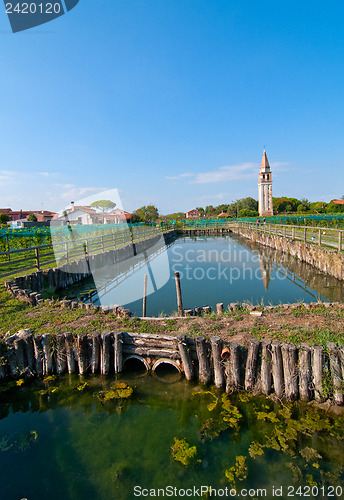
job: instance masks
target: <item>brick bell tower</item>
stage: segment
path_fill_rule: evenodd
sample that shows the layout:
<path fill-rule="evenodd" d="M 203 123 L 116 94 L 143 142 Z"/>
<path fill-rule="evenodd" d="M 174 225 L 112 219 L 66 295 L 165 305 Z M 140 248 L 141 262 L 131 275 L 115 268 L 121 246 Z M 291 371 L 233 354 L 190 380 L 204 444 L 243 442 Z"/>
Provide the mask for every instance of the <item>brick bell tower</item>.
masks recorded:
<path fill-rule="evenodd" d="M 272 188 L 272 182 L 271 171 L 265 149 L 264 151 L 261 164 L 259 173 L 258 188 L 258 204 L 259 216 L 273 216 Z"/>

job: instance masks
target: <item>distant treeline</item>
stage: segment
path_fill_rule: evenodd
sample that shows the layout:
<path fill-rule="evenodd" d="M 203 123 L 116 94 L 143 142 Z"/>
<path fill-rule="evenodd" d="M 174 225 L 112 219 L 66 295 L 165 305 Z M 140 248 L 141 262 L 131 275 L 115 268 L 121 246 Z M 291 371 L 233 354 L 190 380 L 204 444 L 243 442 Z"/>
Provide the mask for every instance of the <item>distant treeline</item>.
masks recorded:
<path fill-rule="evenodd" d="M 344 212 L 344 206 L 333 201 L 327 202 L 320 201 L 316 202 L 311 202 L 304 198 L 302 200 L 285 196 L 280 197 L 273 197 L 273 202 L 274 214 L 288 214 L 292 213 L 305 214 L 327 214 Z M 189 207 L 197 209 L 202 217 L 211 218 L 216 217 L 221 214 L 225 214 L 229 217 L 233 218 L 250 217 L 258 216 L 258 201 L 251 197 L 245 197 L 228 204 L 221 204 L 217 206 L 209 205 L 205 207 Z M 158 208 L 153 205 L 149 205 L 138 208 L 132 213 L 132 222 L 155 222 L 158 218 L 163 219 L 180 220 L 186 217 L 185 212 L 177 212 L 165 215 L 159 214 Z M 344 196 L 340 199 L 344 199 Z"/>
<path fill-rule="evenodd" d="M 273 202 L 274 214 L 288 214 L 293 213 L 304 214 L 323 214 L 340 213 L 344 212 L 344 206 L 333 201 L 327 202 L 320 201 L 316 202 L 311 202 L 304 198 L 300 200 L 298 199 L 285 196 L 280 197 L 273 197 Z M 217 206 L 209 205 L 205 207 L 195 207 L 200 213 L 202 217 L 215 217 L 220 214 L 224 213 L 233 218 L 239 217 L 253 217 L 258 215 L 258 201 L 251 197 L 247 197 L 235 201 L 229 204 L 221 204 Z M 184 219 L 186 214 L 182 212 L 178 212 L 164 216 L 170 219 Z"/>

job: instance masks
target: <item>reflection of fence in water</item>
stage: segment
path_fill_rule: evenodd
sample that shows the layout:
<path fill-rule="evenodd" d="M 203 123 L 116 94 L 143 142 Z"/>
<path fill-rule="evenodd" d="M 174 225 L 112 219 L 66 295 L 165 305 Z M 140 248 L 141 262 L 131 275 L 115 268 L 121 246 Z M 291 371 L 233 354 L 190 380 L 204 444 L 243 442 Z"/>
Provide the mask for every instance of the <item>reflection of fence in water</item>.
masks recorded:
<path fill-rule="evenodd" d="M 318 301 L 319 299 L 320 301 L 321 296 L 320 291 L 318 294 L 314 294 L 314 291 L 307 285 L 306 281 L 301 278 L 293 272 L 292 272 L 288 269 L 281 266 L 283 268 L 285 277 L 290 281 L 291 281 L 297 286 L 302 289 L 312 297 Z"/>
<path fill-rule="evenodd" d="M 100 299 L 112 291 L 121 284 L 128 278 L 144 267 L 149 261 L 154 260 L 158 256 L 165 252 L 173 243 L 168 244 L 164 244 L 155 252 L 147 256 L 146 255 L 141 259 L 133 265 L 129 267 L 129 269 L 117 275 L 114 279 L 110 280 L 103 286 L 98 286 L 95 292 L 90 294 L 90 299 L 92 303 L 95 299 Z"/>
<path fill-rule="evenodd" d="M 315 294 L 313 289 L 310 288 L 307 284 L 307 280 L 301 277 L 293 271 L 289 270 L 287 266 L 289 264 L 284 265 L 283 263 L 277 261 L 277 257 L 276 253 L 273 258 L 271 255 L 267 255 L 267 252 L 259 252 L 260 268 L 264 284 L 267 291 L 271 277 L 271 273 L 273 266 L 277 276 L 280 272 L 288 281 L 290 281 L 295 285 L 300 288 L 316 300 L 320 299 L 321 293 Z"/>

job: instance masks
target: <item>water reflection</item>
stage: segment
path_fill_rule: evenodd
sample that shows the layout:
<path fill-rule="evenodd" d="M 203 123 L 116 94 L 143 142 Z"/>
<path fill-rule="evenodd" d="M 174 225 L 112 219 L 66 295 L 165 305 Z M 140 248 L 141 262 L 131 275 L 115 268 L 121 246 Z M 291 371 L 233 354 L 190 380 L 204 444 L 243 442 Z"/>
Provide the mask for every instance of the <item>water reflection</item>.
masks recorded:
<path fill-rule="evenodd" d="M 234 487 L 229 480 L 230 473 L 240 456 L 245 463 L 246 471 L 236 486 L 246 488 L 267 488 L 266 498 L 272 498 L 272 485 L 286 488 L 295 484 L 304 486 L 314 483 L 321 487 L 344 486 L 343 417 L 300 403 L 281 405 L 263 397 L 254 397 L 244 393 L 228 396 L 213 387 L 204 388 L 184 380 L 173 382 L 169 374 L 159 377 L 143 377 L 128 374 L 117 378 L 135 389 L 128 400 L 111 400 L 99 399 L 98 394 L 111 390 L 115 378 L 98 376 L 80 377 L 75 375 L 29 383 L 20 387 L 11 387 L 7 384 L 0 384 L 2 399 L 0 425 L 0 442 L 1 498 L 16 500 L 20 498 L 80 500 L 87 498 L 95 500 L 127 500 L 134 497 L 133 489 L 136 484 L 146 488 L 166 488 L 169 484 L 179 489 L 209 485 L 215 488 Z M 195 462 L 186 467 L 173 458 L 171 449 L 175 439 L 183 439 L 191 446 L 196 446 L 197 453 Z"/>
<path fill-rule="evenodd" d="M 97 289 L 90 293 L 93 303 L 126 305 L 135 315 L 142 316 L 142 298 L 144 275 L 149 272 L 149 268 L 154 269 L 154 275 L 158 277 L 160 266 L 166 267 L 166 259 L 168 259 L 170 276 L 165 285 L 154 292 L 154 280 L 149 279 L 147 306 L 147 315 L 156 316 L 162 313 L 170 314 L 177 310 L 174 277 L 174 271 L 179 271 L 181 276 L 184 308 L 193 308 L 197 306 L 209 305 L 213 307 L 219 302 L 226 304 L 233 302 L 250 302 L 254 304 L 275 304 L 301 301 L 310 302 L 321 300 L 340 302 L 344 299 L 343 283 L 288 255 L 269 248 L 257 245 L 242 237 L 233 234 L 225 237 L 214 237 L 204 236 L 191 238 L 187 237 L 179 238 L 170 245 L 159 247 L 148 259 L 142 254 L 135 257 L 135 261 L 121 263 L 121 270 L 114 265 L 98 271 L 97 280 Z M 80 295 L 93 285 L 89 283 L 68 292 L 73 296 Z M 130 302 L 133 288 L 137 297 L 142 297 Z"/>

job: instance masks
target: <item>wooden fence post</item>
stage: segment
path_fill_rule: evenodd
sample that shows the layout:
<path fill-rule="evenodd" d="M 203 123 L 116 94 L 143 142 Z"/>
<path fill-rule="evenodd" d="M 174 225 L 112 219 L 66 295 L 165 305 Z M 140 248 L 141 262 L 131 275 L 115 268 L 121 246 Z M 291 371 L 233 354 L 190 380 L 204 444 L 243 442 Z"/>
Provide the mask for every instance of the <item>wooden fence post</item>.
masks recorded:
<path fill-rule="evenodd" d="M 73 334 L 70 332 L 66 332 L 65 335 L 66 353 L 66 357 L 68 373 L 71 374 L 75 373 L 76 367 L 75 356 L 75 352 L 74 348 L 75 346 Z"/>
<path fill-rule="evenodd" d="M 299 389 L 300 399 L 303 401 L 309 401 L 311 397 L 312 376 L 311 363 L 311 351 L 310 347 L 306 344 L 301 344 L 299 350 Z"/>
<path fill-rule="evenodd" d="M 282 397 L 284 392 L 284 388 L 283 365 L 281 349 L 281 343 L 278 341 L 272 341 L 271 345 L 272 359 L 272 370 L 274 391 L 277 397 Z"/>
<path fill-rule="evenodd" d="M 321 248 L 321 228 L 319 228 L 318 233 L 318 243 Z"/>
<path fill-rule="evenodd" d="M 296 400 L 298 397 L 298 375 L 297 368 L 298 356 L 297 347 L 290 343 L 283 343 L 281 347 L 282 356 L 283 362 L 283 366 L 285 389 L 285 395 L 288 400 Z"/>
<path fill-rule="evenodd" d="M 178 311 L 179 316 L 183 316 L 183 310 L 182 297 L 181 290 L 180 277 L 180 273 L 176 271 L 174 274 L 175 274 L 175 280 L 177 297 Z"/>
<path fill-rule="evenodd" d="M 292 241 L 296 240 L 295 239 L 295 226 L 293 226 L 292 229 Z"/>
<path fill-rule="evenodd" d="M 7 251 L 10 252 L 9 237 L 8 233 L 6 236 L 6 243 Z M 11 258 L 10 253 L 8 253 L 8 262 L 10 262 Z"/>
<path fill-rule="evenodd" d="M 315 393 L 315 398 L 317 402 L 323 402 L 323 370 L 324 358 L 323 347 L 319 346 L 312 346 L 312 361 L 313 381 Z"/>
<path fill-rule="evenodd" d="M 336 405 L 343 405 L 344 401 L 344 397 L 342 388 L 343 384 L 341 369 L 340 362 L 339 352 L 337 346 L 332 342 L 328 342 L 327 346 L 329 357 L 330 362 L 331 376 L 333 387 L 333 395 L 334 401 Z"/>
<path fill-rule="evenodd" d="M 179 334 L 177 337 L 178 348 L 181 358 L 181 360 L 183 365 L 185 377 L 188 380 L 192 380 L 194 376 L 194 371 L 192 362 L 188 346 L 187 339 L 185 334 Z"/>
<path fill-rule="evenodd" d="M 339 229 L 338 240 L 338 251 L 341 252 L 342 246 L 342 233 Z"/>
<path fill-rule="evenodd" d="M 221 388 L 225 382 L 224 367 L 221 358 L 222 347 L 223 343 L 220 337 L 212 337 L 211 340 L 212 355 L 213 359 L 214 373 L 214 380 L 216 388 Z"/>
<path fill-rule="evenodd" d="M 240 345 L 233 341 L 229 343 L 229 360 L 225 362 L 226 384 L 226 392 L 228 393 L 234 390 L 239 390 L 241 386 L 240 375 Z"/>
<path fill-rule="evenodd" d="M 122 347 L 123 343 L 122 338 L 122 334 L 123 333 L 119 332 L 118 333 L 114 333 L 114 368 L 115 373 L 119 373 L 122 371 L 123 365 L 123 356 Z"/>
<path fill-rule="evenodd" d="M 305 225 L 304 230 L 304 243 L 306 243 L 307 237 L 307 228 Z"/>
<path fill-rule="evenodd" d="M 38 271 L 40 270 L 40 263 L 39 252 L 39 248 L 35 248 L 35 264 Z"/>
<path fill-rule="evenodd" d="M 262 345 L 261 373 L 261 381 L 262 393 L 267 396 L 271 393 L 272 381 L 272 374 L 271 367 L 272 369 L 271 354 L 271 340 L 263 340 L 261 345 Z"/>
<path fill-rule="evenodd" d="M 245 375 L 245 390 L 249 392 L 249 391 L 253 391 L 256 382 L 257 376 L 258 355 L 259 351 L 260 343 L 257 339 L 251 339 L 249 342 L 248 352 L 246 364 Z"/>
<path fill-rule="evenodd" d="M 206 385 L 210 383 L 211 379 L 211 373 L 208 358 L 208 350 L 205 339 L 204 337 L 196 337 L 195 342 L 199 368 L 199 379 L 202 385 Z"/>
<path fill-rule="evenodd" d="M 146 273 L 144 276 L 144 283 L 143 300 L 143 317 L 146 317 L 146 312 L 147 294 L 147 280 L 148 276 Z"/>

